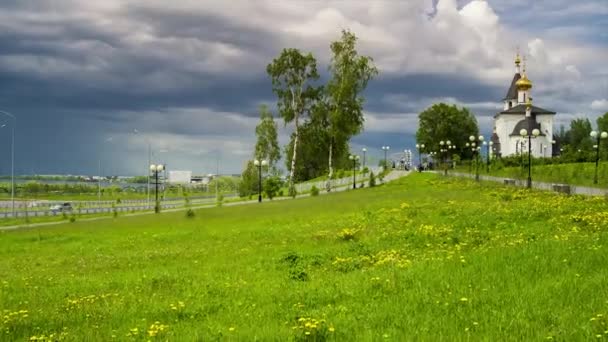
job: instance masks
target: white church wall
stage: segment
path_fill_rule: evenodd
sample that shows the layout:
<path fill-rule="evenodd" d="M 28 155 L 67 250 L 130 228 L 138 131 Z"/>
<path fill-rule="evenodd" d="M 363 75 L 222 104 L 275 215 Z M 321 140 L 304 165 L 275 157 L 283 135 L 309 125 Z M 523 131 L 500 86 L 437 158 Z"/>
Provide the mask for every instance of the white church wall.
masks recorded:
<path fill-rule="evenodd" d="M 496 131 L 500 141 L 501 145 L 501 156 L 508 156 L 516 153 L 515 144 L 512 140 L 510 136 L 513 130 L 516 125 L 523 117 L 523 115 L 500 115 L 496 121 Z"/>

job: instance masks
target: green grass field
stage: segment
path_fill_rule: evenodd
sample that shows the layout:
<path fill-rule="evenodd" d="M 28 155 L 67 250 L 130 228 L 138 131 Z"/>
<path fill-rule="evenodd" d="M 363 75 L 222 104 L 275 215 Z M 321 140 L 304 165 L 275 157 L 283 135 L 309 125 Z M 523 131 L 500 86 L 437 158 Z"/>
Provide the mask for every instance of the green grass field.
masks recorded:
<path fill-rule="evenodd" d="M 245 341 L 291 341 L 517 340 L 588 340 L 608 337 L 608 215 L 606 199 L 550 194 L 427 174 L 414 174 L 383 186 L 302 199 L 199 210 L 190 220 L 181 212 L 74 223 L 51 227 L 0 233 L 0 340 L 133 341 L 206 341 L 210 340 Z"/>
<path fill-rule="evenodd" d="M 598 169 L 598 184 L 593 183 L 595 171 L 595 163 L 575 163 L 563 164 L 535 165 L 533 160 L 531 173 L 533 180 L 552 183 L 565 183 L 573 185 L 587 186 L 592 187 L 608 188 L 608 162 L 600 162 Z M 490 175 L 495 176 L 522 179 L 527 179 L 528 175 L 527 165 L 525 168 L 519 167 L 507 167 L 500 169 L 491 168 Z M 478 168 L 481 175 L 487 174 L 485 163 Z M 456 169 L 461 172 L 469 172 L 469 166 L 460 166 Z M 475 173 L 474 167 L 470 172 Z"/>

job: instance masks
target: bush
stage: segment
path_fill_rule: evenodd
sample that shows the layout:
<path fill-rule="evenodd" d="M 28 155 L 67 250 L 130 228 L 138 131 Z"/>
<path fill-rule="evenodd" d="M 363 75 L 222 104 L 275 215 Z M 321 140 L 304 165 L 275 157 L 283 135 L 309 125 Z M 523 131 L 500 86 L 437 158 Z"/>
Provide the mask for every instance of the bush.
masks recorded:
<path fill-rule="evenodd" d="M 223 203 L 224 197 L 222 194 L 218 194 L 216 198 L 216 205 L 219 207 L 221 207 Z"/>
<path fill-rule="evenodd" d="M 376 186 L 376 182 L 374 173 L 372 172 L 370 172 L 369 186 L 371 187 L 375 187 Z"/>
<path fill-rule="evenodd" d="M 265 179 L 263 186 L 263 190 L 264 194 L 270 199 L 273 199 L 277 194 L 282 185 L 282 182 L 279 177 L 269 177 Z"/>
<path fill-rule="evenodd" d="M 297 192 L 294 185 L 292 184 L 291 186 L 290 184 L 289 191 L 288 195 L 291 197 L 295 198 L 297 194 Z"/>
<path fill-rule="evenodd" d="M 193 218 L 195 217 L 195 213 L 194 210 L 190 209 L 189 208 L 186 212 L 186 217 L 189 218 Z"/>
<path fill-rule="evenodd" d="M 319 194 L 319 189 L 315 186 L 313 185 L 310 191 L 311 196 L 318 196 Z"/>

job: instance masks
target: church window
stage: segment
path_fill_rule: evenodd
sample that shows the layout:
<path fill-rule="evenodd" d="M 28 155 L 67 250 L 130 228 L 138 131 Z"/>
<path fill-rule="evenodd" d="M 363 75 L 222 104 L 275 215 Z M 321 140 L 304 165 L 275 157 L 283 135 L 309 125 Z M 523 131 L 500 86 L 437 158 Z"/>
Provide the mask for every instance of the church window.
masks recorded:
<path fill-rule="evenodd" d="M 525 104 L 526 100 L 526 95 L 524 92 L 523 97 L 523 101 Z"/>
<path fill-rule="evenodd" d="M 508 106 L 510 110 L 512 107 L 512 101 L 509 101 L 509 102 Z"/>

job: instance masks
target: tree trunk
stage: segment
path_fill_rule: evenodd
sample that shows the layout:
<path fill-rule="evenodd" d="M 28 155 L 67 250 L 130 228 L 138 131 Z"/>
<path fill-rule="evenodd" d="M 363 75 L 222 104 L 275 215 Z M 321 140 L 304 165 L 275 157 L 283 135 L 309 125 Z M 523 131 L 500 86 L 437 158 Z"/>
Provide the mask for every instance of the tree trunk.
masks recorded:
<path fill-rule="evenodd" d="M 296 113 L 295 118 L 295 134 L 293 150 L 291 165 L 290 175 L 290 179 L 291 187 L 295 186 L 294 185 L 294 180 L 296 163 L 297 149 L 299 137 L 299 131 L 298 116 Z"/>
<path fill-rule="evenodd" d="M 326 183 L 326 188 L 327 192 L 330 192 L 331 190 L 331 182 L 333 174 L 332 160 L 333 150 L 333 138 L 330 138 L 329 151 L 329 158 L 328 162 L 329 168 L 329 172 L 328 179 Z"/>

